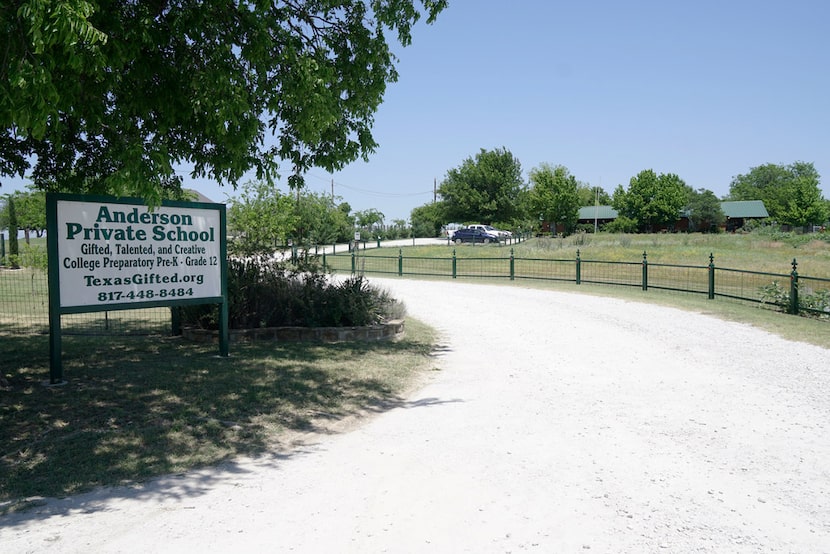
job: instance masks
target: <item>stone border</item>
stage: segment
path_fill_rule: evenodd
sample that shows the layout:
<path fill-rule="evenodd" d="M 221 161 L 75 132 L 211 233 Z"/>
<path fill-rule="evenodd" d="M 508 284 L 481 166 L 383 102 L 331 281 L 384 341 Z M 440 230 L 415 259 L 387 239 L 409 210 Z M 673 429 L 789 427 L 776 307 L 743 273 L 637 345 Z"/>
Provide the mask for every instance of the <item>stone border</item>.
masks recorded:
<path fill-rule="evenodd" d="M 300 342 L 323 343 L 348 342 L 370 342 L 388 340 L 397 340 L 403 337 L 405 330 L 404 320 L 391 320 L 382 324 L 360 327 L 273 327 L 249 329 L 229 329 L 229 336 L 230 342 L 249 342 L 257 340 L 268 340 L 276 342 Z M 218 331 L 192 328 L 183 328 L 182 333 L 183 338 L 197 342 L 218 342 Z"/>

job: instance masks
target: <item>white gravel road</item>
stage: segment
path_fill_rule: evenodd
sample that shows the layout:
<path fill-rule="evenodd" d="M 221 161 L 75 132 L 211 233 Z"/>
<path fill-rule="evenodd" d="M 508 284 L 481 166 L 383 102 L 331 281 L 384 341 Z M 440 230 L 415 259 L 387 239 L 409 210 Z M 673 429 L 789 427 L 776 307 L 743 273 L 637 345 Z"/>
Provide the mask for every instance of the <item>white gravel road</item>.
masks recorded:
<path fill-rule="evenodd" d="M 745 325 L 666 308 L 584 295 L 456 282 L 425 282 L 373 278 L 406 302 L 410 314 L 442 331 L 442 347 L 430 379 L 402 405 L 347 432 L 320 438 L 291 455 L 241 461 L 214 469 L 156 480 L 139 488 L 108 489 L 67 499 L 51 500 L 32 511 L 0 517 L 0 552 L 21 552 L 333 552 L 364 553 L 389 552 L 634 552 L 830 552 L 830 350 L 783 340 Z"/>

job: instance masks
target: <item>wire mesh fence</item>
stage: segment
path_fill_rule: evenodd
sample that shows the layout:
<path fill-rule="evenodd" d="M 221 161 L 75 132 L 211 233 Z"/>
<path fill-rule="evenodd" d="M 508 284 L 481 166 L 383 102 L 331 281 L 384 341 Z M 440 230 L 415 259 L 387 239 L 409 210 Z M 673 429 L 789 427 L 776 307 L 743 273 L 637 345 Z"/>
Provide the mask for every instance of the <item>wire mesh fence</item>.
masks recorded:
<path fill-rule="evenodd" d="M 0 269 L 0 333 L 27 334 L 45 334 L 49 332 L 48 276 L 46 271 L 28 268 L 22 269 Z M 79 334 L 92 335 L 169 334 L 171 330 L 171 310 L 165 307 L 110 311 L 75 314 L 65 314 L 61 316 L 61 331 L 65 334 Z"/>

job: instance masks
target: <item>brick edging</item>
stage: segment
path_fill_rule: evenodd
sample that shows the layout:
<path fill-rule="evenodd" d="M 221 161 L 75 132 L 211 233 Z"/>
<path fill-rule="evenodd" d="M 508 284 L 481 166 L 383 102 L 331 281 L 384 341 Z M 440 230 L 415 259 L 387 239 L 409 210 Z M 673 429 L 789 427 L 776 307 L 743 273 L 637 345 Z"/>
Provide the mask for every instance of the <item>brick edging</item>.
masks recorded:
<path fill-rule="evenodd" d="M 388 340 L 397 340 L 403 337 L 405 330 L 404 319 L 399 319 L 376 325 L 359 327 L 273 327 L 249 329 L 230 329 L 228 339 L 232 342 L 247 342 L 257 340 L 269 340 L 277 342 L 301 342 L 324 343 L 347 342 L 370 342 Z M 182 335 L 185 339 L 197 342 L 218 342 L 218 331 L 192 328 L 183 328 Z"/>

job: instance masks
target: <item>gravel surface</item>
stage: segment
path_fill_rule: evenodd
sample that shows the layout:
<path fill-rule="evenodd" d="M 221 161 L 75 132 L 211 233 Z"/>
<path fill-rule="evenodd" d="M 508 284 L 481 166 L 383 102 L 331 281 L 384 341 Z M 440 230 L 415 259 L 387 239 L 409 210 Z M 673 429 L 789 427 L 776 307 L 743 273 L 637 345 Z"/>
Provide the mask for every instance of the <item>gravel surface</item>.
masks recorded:
<path fill-rule="evenodd" d="M 346 432 L 314 439 L 291 454 L 237 462 L 213 469 L 159 479 L 139 487 L 106 489 L 70 498 L 49 500 L 33 510 L 0 518 L 0 549 L 4 552 L 222 552 L 243 548 L 250 552 L 730 552 L 830 552 L 830 350 L 784 340 L 748 326 L 668 308 L 585 295 L 465 283 L 372 279 L 406 302 L 409 314 L 439 329 L 442 341 L 428 380 L 401 405 Z"/>

